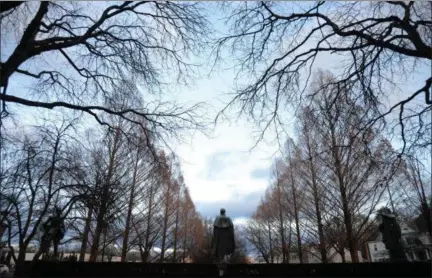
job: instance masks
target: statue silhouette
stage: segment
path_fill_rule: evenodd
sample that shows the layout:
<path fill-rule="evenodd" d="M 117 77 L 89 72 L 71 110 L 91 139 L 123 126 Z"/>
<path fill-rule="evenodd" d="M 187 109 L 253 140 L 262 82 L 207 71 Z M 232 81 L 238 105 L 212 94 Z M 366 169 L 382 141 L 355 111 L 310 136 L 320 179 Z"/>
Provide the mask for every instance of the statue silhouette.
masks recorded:
<path fill-rule="evenodd" d="M 40 247 L 38 251 L 35 255 L 33 260 L 38 260 L 41 255 L 47 256 L 52 243 L 54 251 L 53 254 L 53 258 L 56 259 L 58 255 L 58 246 L 61 240 L 64 237 L 65 233 L 64 219 L 61 214 L 61 208 L 55 207 L 53 215 L 49 217 L 47 221 L 42 224 L 42 230 L 43 234 L 41 238 L 41 242 Z"/>
<path fill-rule="evenodd" d="M 405 261 L 406 259 L 401 236 L 401 230 L 396 220 L 396 216 L 387 208 L 382 208 L 378 213 L 380 225 L 379 223 L 379 229 L 382 234 L 383 242 L 389 251 L 390 256 L 390 260 L 395 262 L 400 261 Z"/>
<path fill-rule="evenodd" d="M 220 215 L 216 217 L 213 226 L 213 231 L 212 246 L 213 254 L 219 263 L 219 273 L 222 277 L 229 256 L 233 253 L 235 249 L 234 226 L 232 221 L 226 214 L 225 208 L 220 210 Z"/>

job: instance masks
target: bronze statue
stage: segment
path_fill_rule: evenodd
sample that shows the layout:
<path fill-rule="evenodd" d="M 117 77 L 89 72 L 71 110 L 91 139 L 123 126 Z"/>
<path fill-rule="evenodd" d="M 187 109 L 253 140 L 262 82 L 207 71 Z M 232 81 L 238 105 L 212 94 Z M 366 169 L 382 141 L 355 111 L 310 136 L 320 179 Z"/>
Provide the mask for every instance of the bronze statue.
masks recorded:
<path fill-rule="evenodd" d="M 383 241 L 386 247 L 389 251 L 390 256 L 390 260 L 394 262 L 402 261 L 406 261 L 406 256 L 404 251 L 402 239 L 401 234 L 401 230 L 396 220 L 396 216 L 387 208 L 382 208 L 378 213 L 379 229 L 382 234 Z"/>
<path fill-rule="evenodd" d="M 213 233 L 212 246 L 213 254 L 217 260 L 219 264 L 219 275 L 222 276 L 227 264 L 229 256 L 233 253 L 235 249 L 234 226 L 232 220 L 226 214 L 225 208 L 220 210 L 220 215 L 216 217 L 213 226 Z"/>
<path fill-rule="evenodd" d="M 64 219 L 61 214 L 61 208 L 55 207 L 53 215 L 49 217 L 47 221 L 42 224 L 42 229 L 43 235 L 42 235 L 40 247 L 38 251 L 34 256 L 34 260 L 38 260 L 41 255 L 47 256 L 52 243 L 54 251 L 52 258 L 56 259 L 58 254 L 58 246 L 61 240 L 64 237 L 65 233 Z"/>

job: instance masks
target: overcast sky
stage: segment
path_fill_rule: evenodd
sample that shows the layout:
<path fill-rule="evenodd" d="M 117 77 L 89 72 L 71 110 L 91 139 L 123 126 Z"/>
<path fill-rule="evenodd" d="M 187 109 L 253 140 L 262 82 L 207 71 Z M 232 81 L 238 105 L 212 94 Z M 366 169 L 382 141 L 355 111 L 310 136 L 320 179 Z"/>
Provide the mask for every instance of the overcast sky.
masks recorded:
<path fill-rule="evenodd" d="M 181 160 L 186 184 L 199 211 L 205 217 L 214 217 L 219 213 L 219 209 L 223 207 L 227 210 L 227 214 L 233 217 L 236 223 L 242 223 L 250 216 L 256 208 L 270 179 L 270 167 L 275 154 L 279 148 L 277 144 L 264 142 L 250 152 L 250 148 L 254 145 L 256 138 L 251 134 L 254 129 L 254 124 L 243 119 L 237 122 L 219 122 L 210 138 L 200 134 L 196 134 L 191 138 L 179 144 L 174 144 L 173 148 Z M 234 74 L 232 70 L 218 70 L 209 76 L 205 74 L 191 87 L 178 87 L 173 89 L 169 95 L 163 96 L 167 99 L 188 102 L 204 101 L 213 108 L 208 110 L 207 116 L 214 117 L 217 111 L 223 107 L 223 102 L 230 100 L 226 94 L 232 91 Z M 420 67 L 416 76 L 406 81 L 400 80 L 402 91 L 411 92 L 424 82 L 425 78 L 430 72 L 428 67 Z M 30 86 L 29 82 L 18 75 L 14 75 L 9 86 L 9 94 L 20 95 L 26 86 Z M 331 70 L 338 66 L 338 60 L 335 56 L 321 55 L 317 61 L 316 66 Z M 29 119 L 42 114 L 34 109 L 25 109 L 15 105 L 13 110 L 19 117 Z M 219 13 L 215 12 L 211 19 L 215 24 L 217 19 L 223 16 Z M 218 31 L 223 31 L 223 24 L 219 22 L 215 25 Z M 7 52 L 8 44 L 2 45 L 3 56 Z M 402 93 L 393 97 L 393 101 L 402 98 Z M 204 65 L 208 58 L 204 55 L 201 61 Z M 288 112 L 286 116 L 289 123 L 291 116 Z M 272 139 L 272 133 L 265 139 Z M 228 61 L 227 67 L 233 61 Z M 208 68 L 202 71 L 207 72 Z"/>
<path fill-rule="evenodd" d="M 217 215 L 221 207 L 226 208 L 228 214 L 236 219 L 238 223 L 243 223 L 255 210 L 271 178 L 271 172 L 270 168 L 274 157 L 278 155 L 279 146 L 273 142 L 264 142 L 249 152 L 257 138 L 250 134 L 257 130 L 252 123 L 242 119 L 236 123 L 223 122 L 218 124 L 211 139 L 199 134 L 195 135 L 191 140 L 177 147 L 176 151 L 182 160 L 182 166 L 186 183 L 190 189 L 192 197 L 200 213 L 206 217 L 213 217 Z M 219 102 L 221 95 L 229 91 L 233 83 L 233 74 L 224 73 L 222 77 L 218 74 L 213 75 L 210 79 L 199 81 L 193 90 L 181 93 L 185 100 L 187 96 L 193 99 L 204 99 L 216 107 L 223 107 Z M 400 84 L 402 89 L 410 92 L 424 82 L 428 70 L 425 66 L 418 76 Z M 330 70 L 338 65 L 335 59 L 329 55 L 322 55 L 316 65 Z M 404 95 L 400 93 L 391 98 L 392 102 L 403 99 Z M 265 138 L 269 141 L 273 139 L 274 134 L 270 133 Z M 293 123 L 288 112 L 286 122 Z"/>

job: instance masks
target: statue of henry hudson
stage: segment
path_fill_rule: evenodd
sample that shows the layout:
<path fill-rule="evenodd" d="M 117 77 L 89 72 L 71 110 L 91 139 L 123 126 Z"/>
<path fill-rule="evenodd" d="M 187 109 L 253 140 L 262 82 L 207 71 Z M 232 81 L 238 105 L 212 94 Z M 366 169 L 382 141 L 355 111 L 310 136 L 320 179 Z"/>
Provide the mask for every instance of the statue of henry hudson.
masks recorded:
<path fill-rule="evenodd" d="M 216 217 L 213 226 L 213 235 L 212 246 L 213 254 L 219 263 L 226 264 L 230 255 L 234 252 L 235 248 L 234 230 L 234 226 L 232 221 L 230 217 L 226 216 L 226 211 L 222 208 L 220 211 L 220 215 Z M 223 275 L 223 269 L 220 273 L 220 275 Z"/>

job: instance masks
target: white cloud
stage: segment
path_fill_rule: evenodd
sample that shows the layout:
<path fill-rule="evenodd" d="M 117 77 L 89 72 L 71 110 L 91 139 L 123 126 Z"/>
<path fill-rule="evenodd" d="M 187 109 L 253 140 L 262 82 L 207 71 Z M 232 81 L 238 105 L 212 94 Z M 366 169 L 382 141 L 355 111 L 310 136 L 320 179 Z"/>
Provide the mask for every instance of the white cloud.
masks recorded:
<path fill-rule="evenodd" d="M 254 143 L 254 139 L 250 135 L 250 127 L 237 125 L 230 125 L 222 122 L 215 131 L 212 139 L 201 135 L 196 135 L 190 144 L 179 145 L 175 150 L 181 160 L 185 181 L 190 190 L 191 196 L 199 211 L 206 217 L 213 217 L 217 215 L 221 207 L 226 208 L 228 214 L 234 217 L 241 216 L 250 216 L 255 209 L 268 184 L 268 177 L 255 178 L 250 174 L 257 169 L 266 169 L 270 167 L 272 160 L 271 156 L 277 149 L 264 145 L 249 152 Z M 248 201 L 248 197 L 254 199 Z"/>
<path fill-rule="evenodd" d="M 195 202 L 234 201 L 240 199 L 243 195 L 258 191 L 262 191 L 267 187 L 268 179 L 253 179 L 250 173 L 257 168 L 265 168 L 270 167 L 271 160 L 268 153 L 274 153 L 273 149 L 248 151 L 253 144 L 252 140 L 248 139 L 248 131 L 246 128 L 234 127 L 228 127 L 224 125 L 217 129 L 223 131 L 212 139 L 205 138 L 204 136 L 196 136 L 193 141 L 191 146 L 187 145 L 182 145 L 177 149 L 177 153 L 180 157 L 182 161 L 182 167 L 186 183 L 190 189 L 192 197 Z"/>
<path fill-rule="evenodd" d="M 247 223 L 249 219 L 245 217 L 240 217 L 233 220 L 234 227 L 235 226 L 246 226 Z"/>

